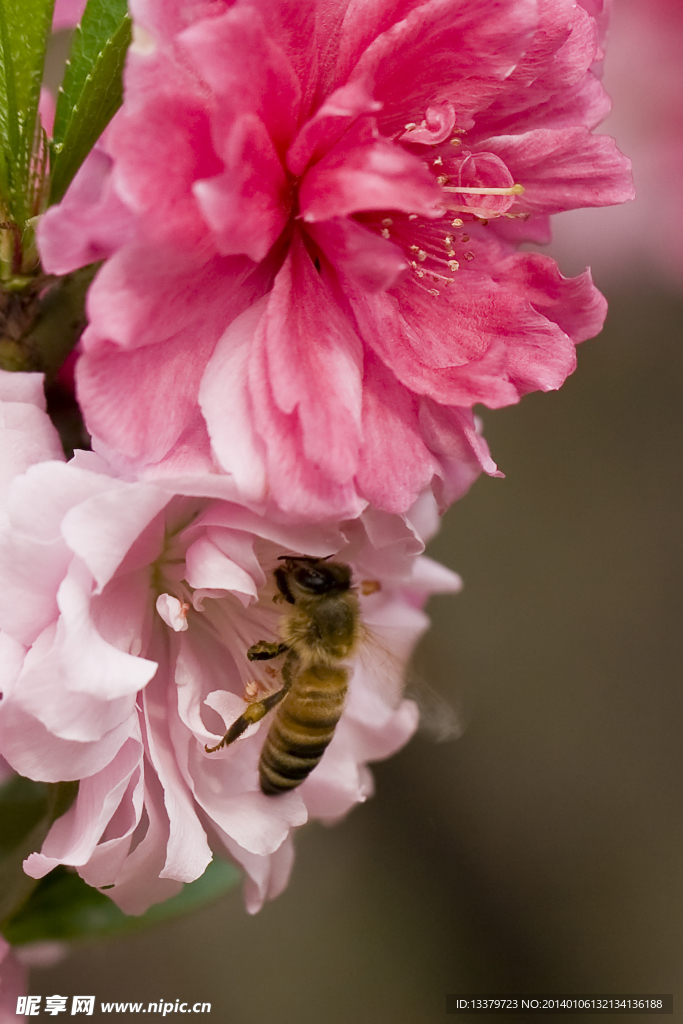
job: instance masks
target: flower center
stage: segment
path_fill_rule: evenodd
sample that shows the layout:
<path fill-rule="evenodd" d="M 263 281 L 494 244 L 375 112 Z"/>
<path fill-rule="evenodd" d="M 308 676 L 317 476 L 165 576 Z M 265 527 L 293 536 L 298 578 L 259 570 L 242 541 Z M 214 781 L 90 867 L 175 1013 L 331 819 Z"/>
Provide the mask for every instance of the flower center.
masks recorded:
<path fill-rule="evenodd" d="M 528 213 L 514 209 L 515 200 L 525 192 L 523 184 L 514 182 L 505 164 L 495 154 L 475 153 L 462 149 L 464 130 L 452 129 L 455 133 L 449 140 L 437 142 L 432 149 L 433 158 L 427 166 L 435 175 L 443 194 L 443 204 L 448 213 L 440 219 L 430 220 L 415 214 L 398 213 L 363 215 L 363 222 L 403 249 L 411 269 L 414 283 L 435 298 L 452 283 L 463 262 L 468 263 L 475 259 L 475 252 L 466 246 L 470 241 L 469 230 L 486 227 L 490 220 L 502 217 L 509 219 L 528 219 Z M 410 143 L 410 133 L 419 126 L 407 125 L 402 141 Z"/>

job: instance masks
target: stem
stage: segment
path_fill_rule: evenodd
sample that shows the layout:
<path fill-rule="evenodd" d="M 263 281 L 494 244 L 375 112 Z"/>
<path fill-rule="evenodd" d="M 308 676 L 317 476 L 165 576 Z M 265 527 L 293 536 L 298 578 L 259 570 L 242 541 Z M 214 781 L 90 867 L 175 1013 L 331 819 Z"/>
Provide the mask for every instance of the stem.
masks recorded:
<path fill-rule="evenodd" d="M 45 373 L 47 385 L 54 380 L 67 357 L 75 346 L 86 324 L 85 303 L 87 291 L 100 265 L 92 264 L 59 280 L 56 286 L 48 291 L 42 300 L 33 323 L 22 337 L 21 342 L 31 355 L 33 367 Z"/>

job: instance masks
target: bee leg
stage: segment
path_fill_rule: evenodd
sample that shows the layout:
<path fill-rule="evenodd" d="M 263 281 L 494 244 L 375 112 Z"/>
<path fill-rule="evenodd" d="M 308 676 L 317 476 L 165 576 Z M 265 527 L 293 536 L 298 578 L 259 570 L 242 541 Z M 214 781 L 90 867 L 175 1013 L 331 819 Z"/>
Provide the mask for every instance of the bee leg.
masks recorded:
<path fill-rule="evenodd" d="M 212 747 L 205 746 L 205 752 L 212 753 L 231 744 L 241 736 L 249 726 L 259 721 L 281 701 L 292 686 L 295 670 L 299 662 L 299 657 L 292 651 L 290 651 L 282 669 L 283 686 L 280 690 L 268 695 L 261 701 L 254 701 L 249 704 L 242 715 L 232 724 L 220 742 Z M 286 645 L 269 645 L 274 647 L 281 646 L 287 649 Z"/>
<path fill-rule="evenodd" d="M 270 660 L 279 656 L 284 653 L 289 649 L 287 644 L 281 643 L 272 643 L 262 640 L 251 646 L 247 652 L 247 657 L 249 661 L 260 660 Z"/>

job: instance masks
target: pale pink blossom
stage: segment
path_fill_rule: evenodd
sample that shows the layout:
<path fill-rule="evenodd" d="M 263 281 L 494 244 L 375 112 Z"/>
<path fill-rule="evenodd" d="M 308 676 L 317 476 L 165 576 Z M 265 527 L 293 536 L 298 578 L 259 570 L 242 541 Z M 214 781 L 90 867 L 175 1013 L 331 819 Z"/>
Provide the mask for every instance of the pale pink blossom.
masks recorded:
<path fill-rule="evenodd" d="M 8 491 L 14 479 L 35 463 L 55 459 L 63 460 L 64 456 L 59 437 L 46 412 L 42 374 L 0 371 L 0 523 L 4 516 L 4 507 Z"/>
<path fill-rule="evenodd" d="M 17 1018 L 16 1012 L 18 998 L 26 993 L 27 985 L 27 972 L 13 952 L 8 942 L 0 934 L 0 1024 L 16 1024 Z"/>
<path fill-rule="evenodd" d="M 614 108 L 603 128 L 616 135 L 632 159 L 637 201 L 614 210 L 574 211 L 558 218 L 553 254 L 570 265 L 578 266 L 585 251 L 590 252 L 594 271 L 600 283 L 613 286 L 657 278 L 680 288 L 683 284 L 683 85 L 683 5 L 677 0 L 620 0 L 614 7 L 609 40 L 609 57 L 605 70 L 605 84 L 614 100 Z"/>
<path fill-rule="evenodd" d="M 247 906 L 253 911 L 285 887 L 293 858 L 292 831 L 309 819 L 336 820 L 373 792 L 367 762 L 387 757 L 405 743 L 416 727 L 417 707 L 401 696 L 401 672 L 412 647 L 429 622 L 420 607 L 429 593 L 457 589 L 458 577 L 420 554 L 437 521 L 433 497 L 426 494 L 407 517 L 366 509 L 361 517 L 334 525 L 286 525 L 263 517 L 231 500 L 229 477 L 221 477 L 222 497 L 201 493 L 217 485 L 213 476 L 185 483 L 128 481 L 116 477 L 97 454 L 80 451 L 71 462 L 38 461 L 14 479 L 6 495 L 0 546 L 0 753 L 18 773 L 38 781 L 80 780 L 77 801 L 52 828 L 40 852 L 30 855 L 24 869 L 38 879 L 59 863 L 74 866 L 89 884 L 103 888 L 125 912 L 138 914 L 202 874 L 214 852 L 231 857 L 245 869 Z M 296 791 L 272 798 L 260 792 L 257 767 L 268 718 L 227 749 L 207 754 L 245 707 L 245 696 L 256 682 L 264 692 L 279 685 L 268 663 L 247 661 L 247 648 L 260 640 L 275 641 L 283 609 L 274 603 L 273 571 L 281 555 L 335 556 L 352 566 L 356 582 L 372 580 L 371 594 L 360 596 L 364 623 L 375 635 L 355 661 L 346 709 L 321 763 Z"/>
<path fill-rule="evenodd" d="M 53 30 L 58 30 L 73 27 L 79 23 L 86 5 L 87 0 L 56 0 L 54 8 L 53 21 Z"/>
<path fill-rule="evenodd" d="M 89 427 L 109 458 L 147 472 L 169 472 L 159 466 L 213 462 L 232 477 L 243 501 L 273 502 L 293 518 L 356 517 L 367 503 L 400 514 L 430 485 L 444 506 L 462 494 L 480 470 L 496 472 L 487 448 L 475 429 L 472 406 L 504 407 L 528 391 L 556 389 L 575 366 L 574 343 L 598 333 L 606 307 L 587 274 L 565 280 L 549 257 L 514 250 L 521 241 L 548 241 L 548 216 L 561 210 L 619 202 L 632 196 L 626 162 L 609 138 L 590 134 L 609 107 L 593 66 L 601 60 L 605 13 L 599 0 L 284 0 L 131 0 L 135 34 L 126 72 L 125 104 L 60 207 L 47 212 L 39 234 L 46 269 L 60 274 L 89 261 L 106 259 L 89 295 L 89 323 L 77 372 L 79 397 Z"/>

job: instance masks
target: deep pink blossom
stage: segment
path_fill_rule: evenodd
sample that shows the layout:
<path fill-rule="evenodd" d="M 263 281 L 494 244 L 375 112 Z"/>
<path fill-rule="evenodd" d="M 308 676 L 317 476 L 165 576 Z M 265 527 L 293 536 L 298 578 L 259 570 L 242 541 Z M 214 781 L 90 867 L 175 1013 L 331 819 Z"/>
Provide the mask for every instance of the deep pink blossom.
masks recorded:
<path fill-rule="evenodd" d="M 87 0 L 55 0 L 53 19 L 53 28 L 55 31 L 66 28 L 70 28 L 78 24 L 81 18 L 86 5 Z"/>
<path fill-rule="evenodd" d="M 281 525 L 232 501 L 230 477 L 222 476 L 223 497 L 206 496 L 207 479 L 151 482 L 123 481 L 95 453 L 79 452 L 71 462 L 17 460 L 18 473 L 6 490 L 0 536 L 0 753 L 19 774 L 41 781 L 81 779 L 77 802 L 53 827 L 42 848 L 25 862 L 28 873 L 39 878 L 58 864 L 73 865 L 90 885 L 103 887 L 126 912 L 139 913 L 202 874 L 214 850 L 233 857 L 247 871 L 247 906 L 253 910 L 284 887 L 292 863 L 291 831 L 311 818 L 334 821 L 373 792 L 367 762 L 387 757 L 405 743 L 417 725 L 416 705 L 401 698 L 402 669 L 413 645 L 428 623 L 420 607 L 429 593 L 458 588 L 456 575 L 419 554 L 437 519 L 433 496 L 426 494 L 407 518 L 367 509 L 359 519 L 323 526 Z M 272 601 L 278 556 L 291 553 L 338 557 L 352 566 L 356 582 L 373 581 L 372 593 L 360 597 L 363 619 L 373 636 L 355 659 L 347 706 L 322 762 L 296 791 L 272 798 L 260 792 L 257 765 L 269 719 L 228 748 L 206 754 L 243 710 L 246 685 L 258 682 L 264 690 L 277 688 L 269 663 L 248 662 L 245 651 L 258 640 L 275 640 L 283 609 Z"/>
<path fill-rule="evenodd" d="M 602 1 L 548 0 L 131 0 L 136 31 L 126 73 L 125 104 L 62 204 L 45 215 L 39 236 L 45 267 L 59 274 L 96 258 L 106 260 L 91 290 L 77 386 L 89 427 L 109 457 L 148 472 L 198 459 L 232 475 L 244 501 L 273 501 L 294 518 L 357 516 L 366 503 L 401 513 L 431 484 L 443 506 L 459 496 L 481 469 L 496 471 L 472 418 L 473 405 L 505 406 L 531 390 L 558 388 L 575 366 L 574 343 L 598 333 L 606 305 L 587 274 L 565 280 L 551 258 L 514 250 L 520 241 L 547 241 L 549 215 L 570 208 L 619 202 L 632 196 L 626 163 L 610 139 L 590 134 L 609 106 L 593 67 L 601 57 Z"/>
<path fill-rule="evenodd" d="M 609 53 L 604 80 L 615 102 L 604 129 L 617 135 L 631 156 L 637 193 L 636 202 L 617 209 L 596 211 L 574 211 L 559 218 L 553 252 L 561 258 L 578 266 L 582 253 L 589 250 L 596 275 L 602 283 L 642 282 L 644 278 L 658 277 L 679 288 L 683 287 L 683 61 L 683 5 L 677 0 L 621 0 L 615 6 L 610 32 Z"/>

